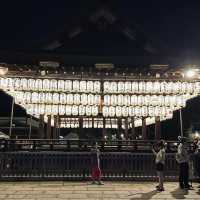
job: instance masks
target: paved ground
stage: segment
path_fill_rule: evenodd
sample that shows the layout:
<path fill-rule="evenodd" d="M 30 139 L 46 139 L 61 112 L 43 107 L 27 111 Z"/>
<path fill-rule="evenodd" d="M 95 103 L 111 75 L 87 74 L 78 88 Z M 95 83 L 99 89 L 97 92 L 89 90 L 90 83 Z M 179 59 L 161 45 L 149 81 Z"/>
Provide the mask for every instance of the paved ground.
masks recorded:
<path fill-rule="evenodd" d="M 105 182 L 105 184 L 100 186 L 96 185 L 92 185 L 88 182 L 0 182 L 0 199 L 6 199 L 37 200 L 42 199 L 42 200 L 79 199 L 89 199 L 93 200 L 102 199 L 111 199 L 115 200 L 126 199 L 132 200 L 139 199 L 200 199 L 200 190 L 195 183 L 194 185 L 194 190 L 187 191 L 178 189 L 177 183 L 172 182 L 165 183 L 166 192 L 159 192 L 155 191 L 155 183 L 148 182 L 144 183 L 140 182 Z"/>

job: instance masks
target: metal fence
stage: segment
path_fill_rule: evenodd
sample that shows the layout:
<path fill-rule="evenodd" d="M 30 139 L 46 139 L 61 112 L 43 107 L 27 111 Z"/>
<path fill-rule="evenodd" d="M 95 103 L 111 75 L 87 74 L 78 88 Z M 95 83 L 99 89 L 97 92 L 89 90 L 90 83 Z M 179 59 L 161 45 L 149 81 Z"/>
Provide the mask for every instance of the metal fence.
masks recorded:
<path fill-rule="evenodd" d="M 92 143 L 91 141 L 66 141 L 38 140 L 2 140 L 0 143 L 1 148 L 0 157 L 0 180 L 90 180 L 91 164 L 91 154 L 90 150 Z M 155 158 L 151 151 L 153 141 L 116 141 L 111 143 L 107 143 L 104 141 L 98 141 L 101 152 L 100 159 L 103 176 L 103 180 L 154 180 L 156 177 L 155 162 Z M 168 142 L 167 149 L 165 169 L 165 178 L 168 180 L 176 180 L 178 176 L 178 165 L 175 159 L 175 154 L 177 145 L 173 142 Z M 193 149 L 191 145 L 189 150 Z"/>

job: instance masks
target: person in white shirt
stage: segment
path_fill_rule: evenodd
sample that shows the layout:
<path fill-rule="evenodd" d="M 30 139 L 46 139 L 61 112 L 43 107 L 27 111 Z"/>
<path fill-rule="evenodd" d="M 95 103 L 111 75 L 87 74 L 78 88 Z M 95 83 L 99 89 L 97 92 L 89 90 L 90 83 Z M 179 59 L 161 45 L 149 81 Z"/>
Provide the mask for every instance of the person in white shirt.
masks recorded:
<path fill-rule="evenodd" d="M 154 149 L 154 145 L 152 149 L 152 150 L 155 156 L 156 156 L 155 161 L 156 165 L 156 169 L 158 177 L 159 185 L 157 186 L 156 187 L 158 191 L 164 191 L 164 184 L 163 186 L 164 180 L 164 174 L 163 174 L 165 162 L 165 144 L 163 140 L 162 140 L 157 143 L 157 150 Z"/>
<path fill-rule="evenodd" d="M 180 167 L 179 172 L 179 184 L 180 188 L 185 189 L 183 188 L 188 189 L 190 188 L 189 181 L 189 155 L 187 149 L 187 145 L 186 140 L 188 140 L 184 137 L 178 137 L 178 139 L 180 142 L 180 144 L 178 146 L 178 150 L 176 155 L 176 159 L 179 164 Z"/>

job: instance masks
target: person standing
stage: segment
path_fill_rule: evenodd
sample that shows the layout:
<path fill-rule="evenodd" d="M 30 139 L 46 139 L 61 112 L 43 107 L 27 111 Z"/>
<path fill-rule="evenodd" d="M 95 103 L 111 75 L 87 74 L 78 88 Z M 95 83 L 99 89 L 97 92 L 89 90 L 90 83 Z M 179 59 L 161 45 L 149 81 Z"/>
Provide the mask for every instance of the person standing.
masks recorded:
<path fill-rule="evenodd" d="M 178 146 L 178 150 L 176 154 L 176 159 L 179 164 L 179 185 L 181 189 L 190 189 L 189 180 L 189 155 L 187 149 L 187 142 L 186 144 L 187 139 L 185 137 L 181 137 L 179 136 L 178 138 L 179 142 L 180 142 Z"/>
<path fill-rule="evenodd" d="M 100 186 L 101 185 L 103 184 L 101 180 L 101 175 L 100 160 L 100 152 L 98 148 L 98 144 L 96 143 L 94 143 L 91 154 L 91 162 L 92 168 L 91 170 L 92 184 L 95 184 L 97 180 L 97 182 Z"/>
<path fill-rule="evenodd" d="M 196 138 L 194 142 L 195 150 L 195 169 L 198 177 L 198 181 L 200 184 L 200 138 Z"/>
<path fill-rule="evenodd" d="M 156 165 L 156 170 L 157 172 L 159 185 L 157 186 L 156 187 L 158 191 L 164 191 L 164 175 L 163 171 L 164 173 L 165 157 L 165 144 L 163 140 L 162 140 L 157 143 L 157 149 L 154 148 L 154 145 L 152 149 L 153 153 L 156 157 L 155 161 Z"/>

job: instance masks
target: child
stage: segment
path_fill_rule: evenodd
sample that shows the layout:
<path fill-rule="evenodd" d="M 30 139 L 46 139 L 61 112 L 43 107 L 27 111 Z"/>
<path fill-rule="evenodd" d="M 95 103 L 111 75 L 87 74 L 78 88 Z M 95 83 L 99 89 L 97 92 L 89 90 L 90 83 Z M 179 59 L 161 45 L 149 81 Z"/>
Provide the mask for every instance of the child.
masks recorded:
<path fill-rule="evenodd" d="M 158 151 L 155 151 L 154 146 L 153 146 L 152 150 L 154 154 L 156 157 L 155 161 L 156 165 L 156 169 L 158 177 L 159 185 L 157 186 L 156 187 L 158 191 L 164 191 L 164 185 L 163 187 L 164 179 L 164 175 L 163 175 L 165 160 L 165 146 L 164 141 L 160 140 L 162 141 L 158 142 L 157 147 L 158 147 Z"/>
<path fill-rule="evenodd" d="M 94 148 L 92 150 L 91 157 L 92 171 L 91 175 L 92 179 L 92 183 L 95 184 L 96 182 L 97 181 L 99 185 L 100 185 L 104 184 L 101 182 L 101 173 L 100 164 L 100 160 L 99 155 L 100 157 L 100 152 L 98 148 L 98 144 L 96 143 L 95 142 Z"/>

